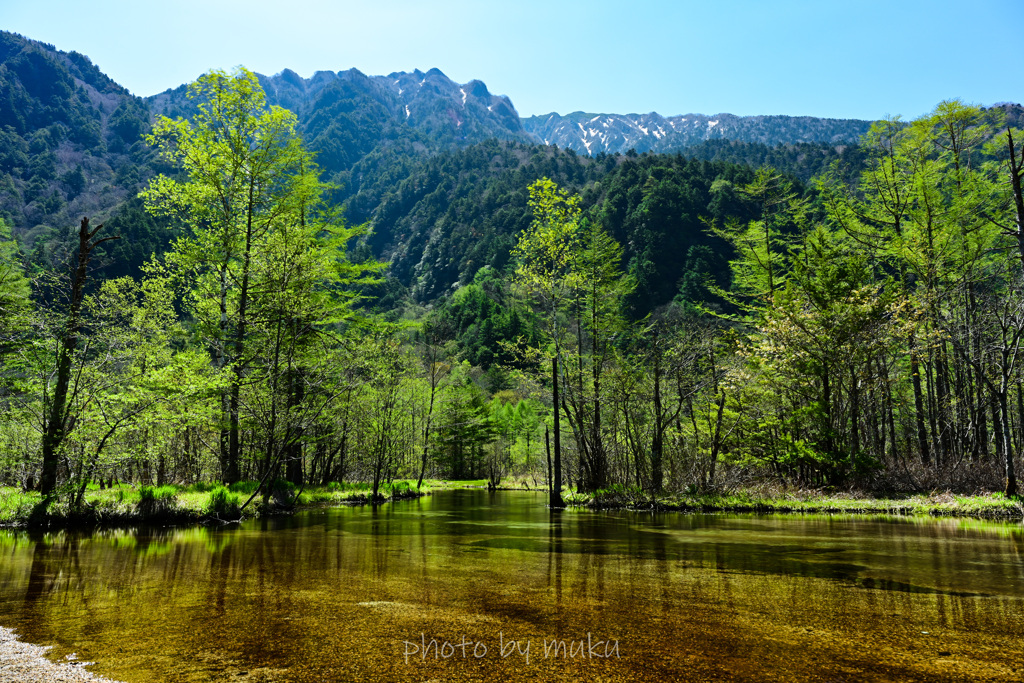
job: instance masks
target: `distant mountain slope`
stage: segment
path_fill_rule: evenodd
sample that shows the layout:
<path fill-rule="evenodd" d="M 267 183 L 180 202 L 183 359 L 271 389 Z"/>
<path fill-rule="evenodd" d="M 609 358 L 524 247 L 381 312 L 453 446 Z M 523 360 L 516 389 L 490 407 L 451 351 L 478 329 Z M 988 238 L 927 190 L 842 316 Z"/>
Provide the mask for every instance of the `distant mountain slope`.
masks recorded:
<path fill-rule="evenodd" d="M 296 114 L 307 145 L 316 152 L 319 164 L 331 174 L 349 174 L 353 167 L 368 156 L 397 152 L 414 155 L 452 149 L 489 139 L 532 141 L 533 137 L 523 129 L 520 118 L 508 97 L 492 95 L 482 81 L 474 80 L 464 84 L 455 83 L 439 70 L 398 72 L 383 76 L 368 76 L 355 69 L 340 72 L 320 71 L 307 80 L 289 69 L 270 77 L 259 76 L 269 102 L 290 109 Z M 185 85 L 148 98 L 154 113 L 172 116 L 188 116 L 192 108 L 185 97 Z"/>
<path fill-rule="evenodd" d="M 741 184 L 744 168 L 768 164 L 805 182 L 837 160 L 854 171 L 862 164 L 864 150 L 850 144 L 866 131 L 870 122 L 778 116 L 693 116 L 558 114 L 520 119 L 509 97 L 493 95 L 481 81 L 458 84 L 436 69 L 370 77 L 354 69 L 340 72 L 321 71 L 306 79 L 289 70 L 260 79 L 270 102 L 294 110 L 307 145 L 314 150 L 327 178 L 339 186 L 332 200 L 345 205 L 351 222 L 372 221 L 377 231 L 368 246 L 391 261 L 393 276 L 423 302 L 440 297 L 458 282 L 466 283 L 482 265 L 503 266 L 517 234 L 529 221 L 526 185 L 544 174 L 585 195 L 587 206 L 608 220 L 626 246 L 628 258 L 645 265 L 647 303 L 661 303 L 679 287 L 678 264 L 709 260 L 689 248 L 718 248 L 702 234 L 698 219 L 724 202 L 707 194 L 717 178 Z M 173 173 L 142 139 L 156 114 L 188 117 L 195 111 L 183 85 L 143 101 L 104 75 L 86 56 L 0 31 L 0 211 L 40 267 L 59 262 L 75 248 L 67 239 L 83 214 L 125 238 L 100 247 L 105 277 L 136 273 L 149 254 L 162 252 L 175 234 L 169 221 L 150 217 L 135 194 L 155 172 Z M 1024 108 L 1003 104 L 989 110 L 1015 125 L 1024 125 Z M 632 206 L 637 197 L 644 200 L 625 212 L 595 207 Z M 673 209 L 651 213 L 656 200 Z"/>
<path fill-rule="evenodd" d="M 823 143 L 838 144 L 856 142 L 869 128 L 872 122 L 852 119 L 827 119 L 803 116 L 736 116 L 728 113 L 711 116 L 696 114 L 665 117 L 658 114 L 593 114 L 575 112 L 564 116 L 554 113 L 543 116 L 534 116 L 523 120 L 523 127 L 541 142 L 593 155 L 600 153 L 624 153 L 631 149 L 640 152 L 673 152 L 708 140 L 725 139 L 769 145 L 803 143 Z"/>
<path fill-rule="evenodd" d="M 27 242 L 71 227 L 85 214 L 102 219 L 135 191 L 146 174 L 153 155 L 140 137 L 149 128 L 150 114 L 145 103 L 103 74 L 87 57 L 76 52 L 64 53 L 49 45 L 6 32 L 0 32 L 0 213 Z"/>
<path fill-rule="evenodd" d="M 663 117 L 657 114 L 631 115 L 577 113 L 520 119 L 509 97 L 492 95 L 481 80 L 458 85 L 438 70 L 397 72 L 384 76 L 368 76 L 354 68 L 343 72 L 319 71 L 307 80 L 289 69 L 270 77 L 259 76 L 270 102 L 295 111 L 308 146 L 317 153 L 319 163 L 346 188 L 346 198 L 356 195 L 380 166 L 394 164 L 393 155 L 414 156 L 448 151 L 490 139 L 557 145 L 586 155 L 624 153 L 631 149 L 640 152 L 676 152 L 710 141 L 727 140 L 766 146 L 811 144 L 840 145 L 857 141 L 871 126 L 869 121 L 777 116 L 694 115 Z M 185 85 L 148 99 L 153 112 L 173 116 L 188 116 L 191 108 L 185 97 Z"/>

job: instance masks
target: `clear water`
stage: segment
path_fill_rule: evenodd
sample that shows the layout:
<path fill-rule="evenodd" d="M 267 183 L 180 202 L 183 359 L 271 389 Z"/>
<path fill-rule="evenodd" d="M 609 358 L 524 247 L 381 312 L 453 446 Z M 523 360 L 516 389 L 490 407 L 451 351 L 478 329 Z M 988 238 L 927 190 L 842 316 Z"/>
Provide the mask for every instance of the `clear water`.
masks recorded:
<path fill-rule="evenodd" d="M 216 528 L 147 529 L 55 534 L 0 532 L 0 625 L 14 627 L 25 641 L 54 645 L 54 658 L 73 652 L 96 663 L 91 670 L 122 681 L 541 680 L 809 680 L 1024 680 L 1024 530 L 1021 525 L 963 520 L 902 520 L 856 517 L 645 514 L 624 512 L 548 511 L 541 494 L 460 490 L 385 506 L 328 509 Z"/>

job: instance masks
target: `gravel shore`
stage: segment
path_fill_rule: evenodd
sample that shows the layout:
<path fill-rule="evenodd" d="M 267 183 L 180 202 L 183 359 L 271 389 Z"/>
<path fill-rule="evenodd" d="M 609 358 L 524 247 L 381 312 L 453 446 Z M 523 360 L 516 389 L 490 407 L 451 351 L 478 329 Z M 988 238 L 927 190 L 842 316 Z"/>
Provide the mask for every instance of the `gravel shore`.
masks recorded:
<path fill-rule="evenodd" d="M 54 663 L 44 656 L 49 647 L 36 645 L 19 641 L 13 630 L 0 626 L 0 683 L 17 682 L 66 682 L 99 681 L 111 683 L 110 679 L 91 673 L 85 667 L 92 662 L 81 662 L 74 659 L 74 655 L 69 655 L 66 662 Z"/>

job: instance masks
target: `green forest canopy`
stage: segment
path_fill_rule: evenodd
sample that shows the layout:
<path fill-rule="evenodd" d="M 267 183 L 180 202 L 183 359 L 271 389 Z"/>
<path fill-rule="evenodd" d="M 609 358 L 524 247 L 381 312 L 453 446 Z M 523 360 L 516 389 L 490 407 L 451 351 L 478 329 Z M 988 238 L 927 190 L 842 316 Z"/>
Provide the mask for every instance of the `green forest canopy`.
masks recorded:
<path fill-rule="evenodd" d="M 27 272 L 7 232 L 0 234 L 0 305 L 5 306 L 1 363 L 0 472 L 8 484 L 33 485 L 43 473 L 48 494 L 77 505 L 89 481 L 172 482 L 259 480 L 267 502 L 275 482 L 386 481 L 405 476 L 562 478 L 549 470 L 545 434 L 558 414 L 563 426 L 560 459 L 568 485 L 588 491 L 621 485 L 652 491 L 710 488 L 751 476 L 794 485 L 909 490 L 935 486 L 998 487 L 1015 496 L 1024 413 L 1020 366 L 1022 233 L 1022 134 L 988 112 L 950 100 L 915 122 L 880 121 L 862 143 L 806 183 L 795 172 L 673 155 L 579 156 L 571 152 L 510 142 L 489 142 L 422 160 L 408 177 L 377 185 L 380 199 L 368 226 L 349 227 L 336 210 L 337 189 L 323 182 L 290 112 L 267 105 L 256 77 L 243 71 L 207 74 L 189 89 L 199 112 L 192 120 L 160 118 L 145 139 L 165 169 L 101 234 L 152 235 L 152 257 L 118 278 L 84 269 L 70 282 L 37 263 Z M 107 249 L 105 257 L 142 258 L 142 251 Z M 27 305 L 26 273 L 33 278 L 34 305 Z M 388 255 L 388 279 L 374 255 Z"/>

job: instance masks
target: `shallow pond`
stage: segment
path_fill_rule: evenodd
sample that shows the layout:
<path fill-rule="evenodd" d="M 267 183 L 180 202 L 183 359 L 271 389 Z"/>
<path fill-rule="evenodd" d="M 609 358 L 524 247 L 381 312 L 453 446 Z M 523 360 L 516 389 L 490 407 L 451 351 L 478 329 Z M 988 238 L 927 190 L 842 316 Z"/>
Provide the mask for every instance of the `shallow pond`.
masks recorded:
<path fill-rule="evenodd" d="M 0 625 L 16 628 L 22 640 L 55 646 L 52 654 L 97 661 L 91 670 L 124 681 L 282 680 L 293 681 L 374 680 L 753 680 L 1024 680 L 1024 530 L 1021 525 L 977 521 L 810 516 L 691 515 L 547 510 L 542 494 L 458 490 L 385 506 L 329 509 L 223 527 L 40 534 L 0 532 Z"/>

